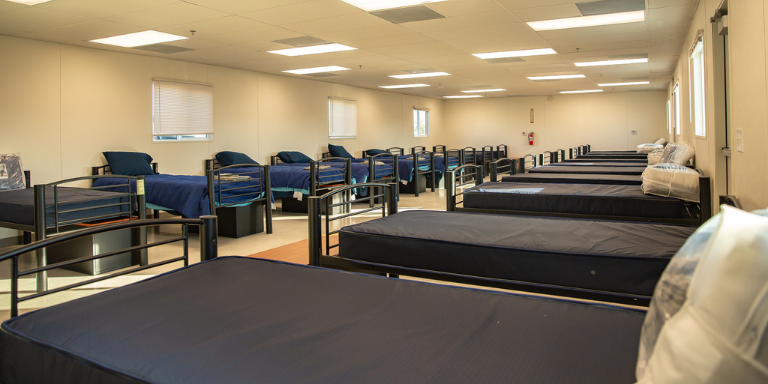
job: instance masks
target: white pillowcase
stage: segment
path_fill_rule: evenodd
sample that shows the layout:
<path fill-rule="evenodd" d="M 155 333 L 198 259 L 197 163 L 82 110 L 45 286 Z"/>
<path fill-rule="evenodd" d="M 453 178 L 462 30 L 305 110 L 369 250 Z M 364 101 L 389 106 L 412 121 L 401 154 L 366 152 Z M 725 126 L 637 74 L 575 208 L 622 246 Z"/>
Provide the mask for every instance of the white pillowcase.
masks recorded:
<path fill-rule="evenodd" d="M 661 137 L 662 138 L 657 139 L 653 144 L 665 145 L 667 144 L 667 140 L 665 138 Z"/>
<path fill-rule="evenodd" d="M 699 191 L 699 181 L 700 173 L 681 165 L 665 163 L 661 163 L 649 166 L 643 171 L 642 178 L 642 189 L 645 194 L 649 194 L 668 197 L 675 197 L 686 201 L 699 202 L 700 198 Z"/>
<path fill-rule="evenodd" d="M 662 150 L 653 150 L 655 151 L 649 153 L 647 157 L 648 159 L 648 164 L 651 165 L 657 164 L 659 163 L 662 156 L 663 152 Z"/>
<path fill-rule="evenodd" d="M 677 147 L 672 156 L 670 162 L 681 165 L 687 165 L 690 159 L 694 157 L 695 153 L 694 147 L 689 144 L 685 142 L 678 142 Z"/>
<path fill-rule="evenodd" d="M 639 384 L 733 384 L 768 383 L 768 274 L 768 218 L 724 205 L 714 224 L 703 226 L 691 239 L 695 238 L 700 231 L 711 231 L 711 235 L 702 237 L 696 247 L 699 253 L 699 260 L 691 275 L 684 303 L 662 326 L 646 365 L 641 371 L 639 360 L 637 376 Z M 683 248 L 673 260 L 682 254 Z"/>
<path fill-rule="evenodd" d="M 662 149 L 664 148 L 664 146 L 659 144 L 641 144 L 637 146 L 637 153 L 647 154 L 655 150 Z"/>

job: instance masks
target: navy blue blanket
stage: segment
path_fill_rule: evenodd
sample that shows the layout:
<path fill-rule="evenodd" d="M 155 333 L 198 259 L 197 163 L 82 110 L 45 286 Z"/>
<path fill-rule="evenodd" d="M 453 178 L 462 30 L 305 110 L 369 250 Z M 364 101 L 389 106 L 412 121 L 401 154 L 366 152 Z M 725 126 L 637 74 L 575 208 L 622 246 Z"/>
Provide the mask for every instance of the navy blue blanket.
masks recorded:
<path fill-rule="evenodd" d="M 271 186 L 273 191 L 278 192 L 299 192 L 305 195 L 309 195 L 310 179 L 310 171 L 303 168 L 309 168 L 309 163 L 292 163 L 290 164 L 282 163 L 271 167 Z M 341 162 L 336 163 L 326 162 L 321 166 L 329 166 L 332 168 L 318 170 L 319 181 L 324 184 L 344 184 L 345 163 Z M 352 175 L 352 183 L 361 183 L 367 181 L 368 171 L 368 166 L 361 164 L 353 163 L 351 171 Z"/>
<path fill-rule="evenodd" d="M 211 214 L 208 193 L 207 178 L 203 176 L 173 175 L 159 174 L 145 176 L 145 191 L 148 208 L 159 209 L 169 211 L 187 218 L 197 218 L 201 216 Z M 257 183 L 258 174 L 251 174 L 252 180 L 225 184 L 224 189 L 252 186 L 254 187 L 222 192 L 222 201 L 217 201 L 217 205 L 246 202 L 252 199 L 263 196 L 264 192 L 262 186 Z M 99 178 L 94 183 L 93 187 L 125 184 L 125 179 L 119 178 Z M 126 186 L 105 189 L 125 192 Z M 215 192 L 218 197 L 219 187 L 217 182 Z M 246 196 L 232 196 L 246 193 L 251 193 Z M 131 180 L 131 184 L 135 187 L 135 180 Z M 253 169 L 248 169 L 248 172 L 253 172 Z"/>
<path fill-rule="evenodd" d="M 413 180 L 414 170 L 413 155 L 406 155 L 404 156 L 399 156 L 398 159 L 399 175 L 401 180 L 412 182 Z M 442 178 L 443 173 L 445 173 L 445 165 L 443 159 L 436 157 L 435 160 L 435 173 L 438 184 Z M 430 157 L 427 155 L 419 155 L 419 171 L 430 171 Z M 392 159 L 383 158 L 379 161 L 386 163 L 391 163 Z"/>

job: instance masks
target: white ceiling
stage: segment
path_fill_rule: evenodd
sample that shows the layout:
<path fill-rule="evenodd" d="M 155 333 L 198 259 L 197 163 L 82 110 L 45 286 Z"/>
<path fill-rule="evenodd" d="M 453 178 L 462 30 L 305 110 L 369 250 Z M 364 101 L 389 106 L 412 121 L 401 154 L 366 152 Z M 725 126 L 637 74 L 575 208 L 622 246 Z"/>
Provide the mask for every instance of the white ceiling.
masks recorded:
<path fill-rule="evenodd" d="M 271 73 L 300 68 L 337 65 L 353 69 L 319 80 L 369 88 L 418 82 L 433 86 L 397 92 L 432 97 L 460 94 L 460 90 L 484 88 L 506 88 L 506 92 L 490 93 L 487 97 L 555 94 L 558 90 L 595 89 L 598 83 L 611 83 L 630 78 L 650 78 L 651 85 L 609 88 L 605 91 L 665 90 L 676 65 L 683 41 L 698 0 L 646 0 L 646 21 L 630 24 L 535 32 L 524 22 L 557 18 L 581 16 L 575 3 L 567 0 L 452 0 L 426 5 L 447 18 L 400 24 L 393 24 L 339 0 L 54 0 L 33 7 L 0 0 L 0 34 L 88 47 Z M 181 35 L 190 39 L 165 44 L 194 49 L 190 51 L 165 54 L 92 43 L 88 40 L 141 31 L 148 29 Z M 265 51 L 293 47 L 272 41 L 306 35 L 359 48 L 353 51 L 294 57 L 272 54 Z M 476 53 L 553 47 L 559 55 L 527 57 L 525 62 L 490 63 L 470 55 Z M 603 67 L 576 68 L 572 62 L 605 59 L 609 56 L 647 54 L 649 63 Z M 398 80 L 387 77 L 418 69 L 449 72 L 453 76 Z M 582 73 L 588 77 L 581 79 L 535 82 L 525 76 Z"/>

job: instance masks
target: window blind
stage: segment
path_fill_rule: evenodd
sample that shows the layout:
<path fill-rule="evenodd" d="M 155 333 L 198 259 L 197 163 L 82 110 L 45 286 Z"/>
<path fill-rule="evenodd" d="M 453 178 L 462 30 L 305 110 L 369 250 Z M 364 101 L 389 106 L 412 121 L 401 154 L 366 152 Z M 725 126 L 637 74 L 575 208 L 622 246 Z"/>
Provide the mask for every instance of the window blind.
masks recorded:
<path fill-rule="evenodd" d="M 356 101 L 352 100 L 332 98 L 329 98 L 329 136 L 332 138 L 356 138 L 357 122 Z"/>
<path fill-rule="evenodd" d="M 153 85 L 153 135 L 184 135 L 213 134 L 213 108 L 212 104 L 213 94 L 212 86 L 199 84 L 154 80 Z"/>

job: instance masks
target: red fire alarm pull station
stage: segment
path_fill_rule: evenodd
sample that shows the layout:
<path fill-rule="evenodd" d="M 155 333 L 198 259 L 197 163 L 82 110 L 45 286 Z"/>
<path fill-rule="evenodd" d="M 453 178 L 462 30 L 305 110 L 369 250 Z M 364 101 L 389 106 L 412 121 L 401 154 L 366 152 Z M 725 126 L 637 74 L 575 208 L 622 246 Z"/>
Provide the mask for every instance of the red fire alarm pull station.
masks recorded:
<path fill-rule="evenodd" d="M 530 132 L 528 136 L 529 145 L 534 145 L 534 133 L 532 132 Z"/>

